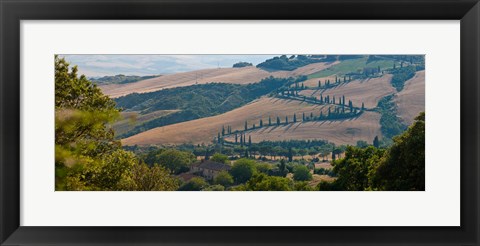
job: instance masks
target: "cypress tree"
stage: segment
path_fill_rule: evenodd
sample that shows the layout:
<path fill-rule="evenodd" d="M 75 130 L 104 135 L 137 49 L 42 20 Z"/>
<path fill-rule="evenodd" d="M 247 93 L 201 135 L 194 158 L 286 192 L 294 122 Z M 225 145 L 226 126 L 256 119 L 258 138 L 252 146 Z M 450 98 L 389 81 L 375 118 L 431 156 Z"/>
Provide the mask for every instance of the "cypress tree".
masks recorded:
<path fill-rule="evenodd" d="M 245 121 L 244 128 L 245 132 L 246 131 L 248 130 L 248 126 L 247 121 Z"/>
<path fill-rule="evenodd" d="M 243 146 L 243 134 L 241 134 L 240 137 L 240 144 L 242 148 Z"/>
<path fill-rule="evenodd" d="M 238 142 L 238 136 L 236 132 L 235 134 L 235 144 L 239 143 Z"/>
<path fill-rule="evenodd" d="M 336 102 L 335 97 L 335 96 L 333 96 L 333 104 L 335 104 L 335 100 Z"/>
<path fill-rule="evenodd" d="M 220 135 L 220 131 L 219 133 L 218 131 L 217 142 L 220 143 L 220 139 L 221 139 Z"/>
<path fill-rule="evenodd" d="M 378 136 L 375 136 L 374 140 L 373 141 L 373 146 L 377 148 L 379 148 L 379 141 Z"/>
<path fill-rule="evenodd" d="M 342 98 L 342 102 L 344 106 L 345 104 L 345 96 L 343 94 Z"/>
<path fill-rule="evenodd" d="M 279 126 L 281 122 L 280 123 L 280 119 L 277 115 L 277 126 Z"/>
<path fill-rule="evenodd" d="M 296 123 L 297 121 L 296 117 L 296 113 L 294 113 L 293 122 Z"/>
<path fill-rule="evenodd" d="M 268 125 L 271 126 L 271 117 L 269 115 L 269 121 Z"/>
<path fill-rule="evenodd" d="M 310 119 L 313 120 L 313 112 L 311 112 L 310 115 Z"/>
<path fill-rule="evenodd" d="M 263 128 L 263 120 L 261 119 L 259 124 L 261 128 L 262 126 Z"/>
<path fill-rule="evenodd" d="M 319 79 L 318 83 L 318 87 L 321 87 L 321 81 Z"/>
<path fill-rule="evenodd" d="M 222 126 L 222 136 L 226 135 L 225 134 L 225 128 L 226 127 Z"/>
<path fill-rule="evenodd" d="M 251 136 L 250 134 L 249 136 L 249 146 L 251 146 L 252 145 Z"/>
<path fill-rule="evenodd" d="M 302 116 L 302 121 L 305 121 L 305 113 L 303 111 Z"/>
<path fill-rule="evenodd" d="M 285 119 L 285 124 L 288 124 L 288 116 L 286 116 Z"/>
<path fill-rule="evenodd" d="M 288 158 L 289 162 L 292 162 L 293 160 L 293 152 L 291 147 L 289 147 L 288 154 Z"/>
<path fill-rule="evenodd" d="M 362 109 L 361 107 L 362 111 L 365 109 L 364 104 L 364 102 L 362 102 Z"/>

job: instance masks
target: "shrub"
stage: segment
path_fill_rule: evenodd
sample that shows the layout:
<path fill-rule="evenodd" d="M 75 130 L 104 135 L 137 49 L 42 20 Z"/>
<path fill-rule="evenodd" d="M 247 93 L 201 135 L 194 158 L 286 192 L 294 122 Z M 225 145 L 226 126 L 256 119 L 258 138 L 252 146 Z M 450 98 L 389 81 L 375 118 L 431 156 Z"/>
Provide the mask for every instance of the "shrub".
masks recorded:
<path fill-rule="evenodd" d="M 307 167 L 302 165 L 298 165 L 294 167 L 293 172 L 294 173 L 293 178 L 296 181 L 307 181 L 312 179 L 312 175 Z"/>
<path fill-rule="evenodd" d="M 221 186 L 227 187 L 231 186 L 234 182 L 233 178 L 229 173 L 225 171 L 221 171 L 214 179 L 214 184 L 223 185 Z"/>
<path fill-rule="evenodd" d="M 208 184 L 203 178 L 197 177 L 195 177 L 191 179 L 189 181 L 183 185 L 177 190 L 181 191 L 199 191 L 208 186 Z"/>
<path fill-rule="evenodd" d="M 247 159 L 242 158 L 242 159 L 237 160 L 230 171 L 230 173 L 233 177 L 235 181 L 237 184 L 246 182 L 247 181 L 251 178 L 256 171 L 255 165 L 256 167 L 256 165 L 255 161 Z"/>

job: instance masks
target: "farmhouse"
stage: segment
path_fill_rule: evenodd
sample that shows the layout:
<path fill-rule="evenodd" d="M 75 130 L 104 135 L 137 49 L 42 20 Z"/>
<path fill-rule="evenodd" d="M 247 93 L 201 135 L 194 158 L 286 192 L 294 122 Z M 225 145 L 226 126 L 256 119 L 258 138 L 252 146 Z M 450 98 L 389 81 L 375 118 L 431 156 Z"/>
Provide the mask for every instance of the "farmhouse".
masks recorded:
<path fill-rule="evenodd" d="M 208 179 L 212 179 L 217 176 L 219 172 L 224 171 L 229 171 L 231 168 L 231 166 L 226 164 L 215 162 L 208 160 L 202 160 L 202 161 L 192 164 L 191 168 L 191 172 L 197 174 L 198 174 Z"/>

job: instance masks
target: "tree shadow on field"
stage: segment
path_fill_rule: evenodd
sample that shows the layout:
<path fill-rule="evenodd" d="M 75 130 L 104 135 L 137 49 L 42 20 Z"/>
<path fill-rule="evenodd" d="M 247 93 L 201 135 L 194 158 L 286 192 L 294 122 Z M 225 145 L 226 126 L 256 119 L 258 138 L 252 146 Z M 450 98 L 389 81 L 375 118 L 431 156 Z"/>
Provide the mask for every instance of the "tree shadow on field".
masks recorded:
<path fill-rule="evenodd" d="M 279 127 L 280 126 L 276 126 L 276 125 L 272 127 L 268 127 L 270 128 L 268 132 L 269 133 L 273 131 Z"/>
<path fill-rule="evenodd" d="M 286 125 L 286 129 L 283 131 L 286 132 L 295 124 L 293 123 L 289 124 L 287 127 Z"/>

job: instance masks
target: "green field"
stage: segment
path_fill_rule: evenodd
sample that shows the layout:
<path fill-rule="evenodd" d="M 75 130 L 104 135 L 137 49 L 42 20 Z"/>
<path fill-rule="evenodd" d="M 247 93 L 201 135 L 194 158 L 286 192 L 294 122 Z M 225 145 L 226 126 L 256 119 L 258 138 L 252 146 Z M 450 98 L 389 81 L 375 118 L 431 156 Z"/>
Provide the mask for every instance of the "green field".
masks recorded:
<path fill-rule="evenodd" d="M 389 59 L 382 60 L 378 60 L 371 62 L 367 64 L 368 56 L 363 58 L 353 59 L 349 60 L 345 60 L 338 64 L 319 72 L 309 75 L 308 74 L 308 79 L 316 78 L 320 78 L 329 76 L 334 75 L 342 76 L 348 73 L 354 72 L 356 71 L 360 72 L 366 67 L 373 67 L 375 68 L 379 66 L 381 67 L 381 69 L 393 68 L 394 61 Z"/>

